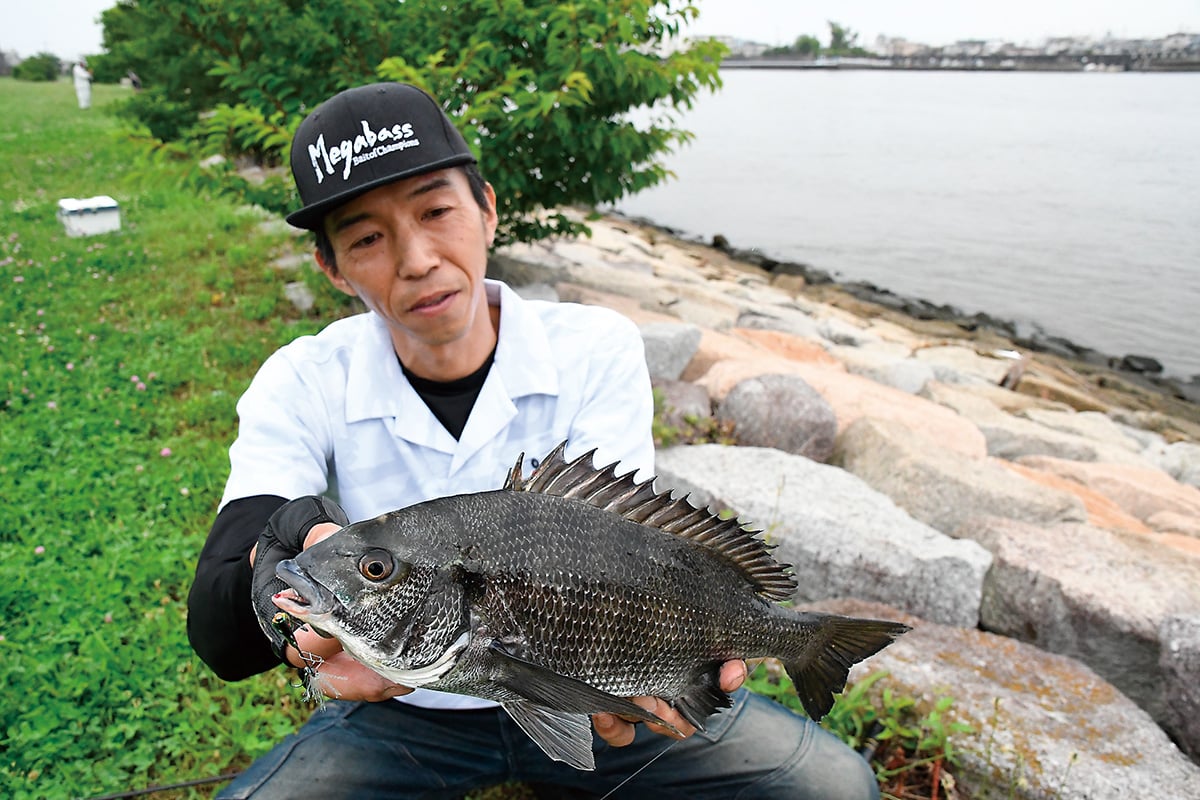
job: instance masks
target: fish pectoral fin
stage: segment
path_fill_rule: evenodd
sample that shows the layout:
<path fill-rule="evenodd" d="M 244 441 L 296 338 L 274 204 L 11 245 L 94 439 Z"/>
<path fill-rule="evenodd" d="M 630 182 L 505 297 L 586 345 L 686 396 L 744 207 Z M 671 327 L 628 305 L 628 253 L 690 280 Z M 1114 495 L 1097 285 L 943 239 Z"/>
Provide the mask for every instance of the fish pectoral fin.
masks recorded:
<path fill-rule="evenodd" d="M 719 688 L 719 666 L 704 673 L 699 677 L 699 681 L 671 702 L 672 707 L 693 726 L 699 730 L 705 730 L 708 717 L 712 715 L 718 708 L 727 708 L 732 706 L 730 695 Z"/>
<path fill-rule="evenodd" d="M 587 714 L 556 711 L 524 700 L 503 703 L 502 707 L 530 738 L 553 760 L 563 762 L 576 769 L 590 771 L 595 769 L 592 747 L 593 738 L 590 718 Z"/>
<path fill-rule="evenodd" d="M 487 647 L 493 660 L 493 678 L 495 682 L 535 704 L 554 710 L 575 714 L 612 713 L 659 725 L 682 737 L 681 732 L 657 716 L 626 699 L 605 692 L 579 680 L 562 675 L 547 668 L 514 655 L 499 643 L 494 641 Z"/>

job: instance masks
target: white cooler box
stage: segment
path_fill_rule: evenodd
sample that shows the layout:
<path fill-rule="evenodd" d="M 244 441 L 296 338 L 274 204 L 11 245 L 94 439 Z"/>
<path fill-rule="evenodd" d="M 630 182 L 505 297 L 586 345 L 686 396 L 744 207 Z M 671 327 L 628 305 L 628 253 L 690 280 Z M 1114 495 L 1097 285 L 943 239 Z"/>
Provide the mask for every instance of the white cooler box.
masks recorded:
<path fill-rule="evenodd" d="M 67 198 L 58 201 L 57 215 L 62 222 L 68 235 L 73 237 L 88 236 L 119 230 L 120 226 L 119 205 L 113 198 L 108 196 L 97 196 L 83 199 Z"/>

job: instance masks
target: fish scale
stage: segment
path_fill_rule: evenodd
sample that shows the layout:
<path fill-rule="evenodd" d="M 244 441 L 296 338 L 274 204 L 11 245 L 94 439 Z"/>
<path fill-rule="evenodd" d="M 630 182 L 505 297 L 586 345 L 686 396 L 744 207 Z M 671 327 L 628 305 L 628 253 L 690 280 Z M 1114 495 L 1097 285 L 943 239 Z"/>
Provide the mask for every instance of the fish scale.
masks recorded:
<path fill-rule="evenodd" d="M 637 482 L 611 465 L 596 470 L 590 452 L 568 462 L 563 442 L 526 479 L 521 472 L 522 454 L 502 489 L 435 499 L 350 525 L 277 568 L 292 593 L 275 601 L 285 612 L 338 639 L 349 654 L 397 683 L 477 696 L 499 702 L 549 756 L 583 770 L 594 768 L 589 714 L 605 712 L 666 724 L 626 698 L 644 695 L 663 696 L 696 728 L 731 699 L 717 687 L 719 667 L 728 659 L 775 656 L 782 660 L 808 713 L 816 719 L 827 713 L 853 664 L 873 654 L 909 628 L 901 623 L 797 612 L 778 604 L 797 588 L 789 567 L 776 561 L 757 532 L 653 488 L 652 481 Z"/>

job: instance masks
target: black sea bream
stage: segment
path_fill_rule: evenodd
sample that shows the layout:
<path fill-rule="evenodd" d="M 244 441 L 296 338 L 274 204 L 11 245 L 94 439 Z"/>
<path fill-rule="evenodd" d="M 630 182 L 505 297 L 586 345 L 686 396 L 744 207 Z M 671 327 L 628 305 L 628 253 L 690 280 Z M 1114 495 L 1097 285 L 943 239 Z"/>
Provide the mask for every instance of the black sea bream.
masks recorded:
<path fill-rule="evenodd" d="M 720 664 L 728 659 L 773 656 L 782 660 L 809 715 L 816 719 L 828 712 L 852 665 L 878 651 L 909 628 L 898 623 L 792 611 L 780 605 L 797 588 L 787 566 L 777 563 L 757 533 L 653 489 L 652 483 L 592 466 L 592 452 L 567 463 L 563 443 L 526 480 L 518 460 L 503 489 L 432 500 L 350 525 L 277 568 L 277 575 L 292 588 L 274 599 L 286 613 L 337 639 L 349 654 L 396 683 L 497 700 L 550 757 L 581 769 L 593 769 L 589 713 L 607 711 L 655 722 L 659 719 L 623 698 L 650 694 L 667 699 L 692 724 L 702 729 L 708 715 L 731 702 L 716 684 Z"/>

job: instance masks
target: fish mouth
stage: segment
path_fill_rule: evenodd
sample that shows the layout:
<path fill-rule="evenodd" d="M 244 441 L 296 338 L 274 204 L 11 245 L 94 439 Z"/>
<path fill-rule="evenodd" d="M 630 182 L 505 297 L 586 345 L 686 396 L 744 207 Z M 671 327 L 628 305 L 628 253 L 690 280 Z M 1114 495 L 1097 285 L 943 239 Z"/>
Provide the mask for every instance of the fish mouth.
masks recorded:
<path fill-rule="evenodd" d="M 296 618 L 306 621 L 329 616 L 337 603 L 332 592 L 314 580 L 292 559 L 281 561 L 276 567 L 276 576 L 291 588 L 275 595 L 272 599 L 277 607 Z"/>

